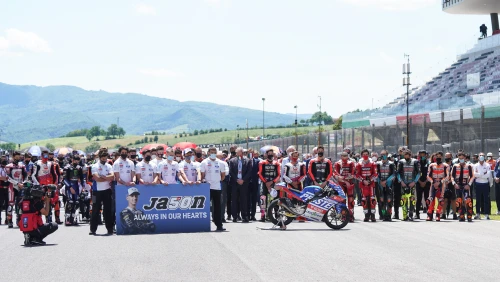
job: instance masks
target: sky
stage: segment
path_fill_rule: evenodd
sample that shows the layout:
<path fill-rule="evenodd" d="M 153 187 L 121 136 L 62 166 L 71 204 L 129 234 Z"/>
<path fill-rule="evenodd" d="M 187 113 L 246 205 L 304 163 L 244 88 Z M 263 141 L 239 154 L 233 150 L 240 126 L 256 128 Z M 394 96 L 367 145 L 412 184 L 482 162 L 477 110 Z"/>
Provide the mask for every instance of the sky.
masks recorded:
<path fill-rule="evenodd" d="M 111 92 L 138 93 L 184 101 L 203 101 L 262 110 L 264 97 L 266 112 L 295 113 L 295 104 L 299 113 L 315 113 L 318 109 L 320 95 L 322 110 L 335 117 L 352 110 L 383 106 L 404 92 L 402 84 L 402 65 L 405 61 L 404 54 L 410 54 L 413 87 L 422 85 L 454 62 L 457 56 L 473 46 L 479 36 L 479 26 L 484 23 L 491 29 L 490 16 L 451 15 L 441 11 L 441 0 L 173 0 L 129 1 L 125 0 L 87 1 L 16 1 L 0 0 L 0 83 L 46 86 L 53 85 L 73 85 L 89 90 L 103 90 Z"/>

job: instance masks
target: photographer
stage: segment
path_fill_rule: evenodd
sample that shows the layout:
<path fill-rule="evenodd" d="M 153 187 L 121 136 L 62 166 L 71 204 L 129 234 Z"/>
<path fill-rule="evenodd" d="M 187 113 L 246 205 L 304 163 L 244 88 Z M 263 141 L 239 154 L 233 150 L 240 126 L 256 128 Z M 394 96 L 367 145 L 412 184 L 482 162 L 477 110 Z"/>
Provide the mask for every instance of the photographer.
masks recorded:
<path fill-rule="evenodd" d="M 34 245 L 44 245 L 46 244 L 43 239 L 57 230 L 59 226 L 54 222 L 43 224 L 42 215 L 46 216 L 50 213 L 51 197 L 48 195 L 54 192 L 48 192 L 44 198 L 45 191 L 40 188 L 32 188 L 31 191 L 26 193 L 26 196 L 22 203 L 23 212 L 21 218 L 20 225 L 20 229 L 24 234 L 25 240 L 24 242 L 25 246 Z"/>

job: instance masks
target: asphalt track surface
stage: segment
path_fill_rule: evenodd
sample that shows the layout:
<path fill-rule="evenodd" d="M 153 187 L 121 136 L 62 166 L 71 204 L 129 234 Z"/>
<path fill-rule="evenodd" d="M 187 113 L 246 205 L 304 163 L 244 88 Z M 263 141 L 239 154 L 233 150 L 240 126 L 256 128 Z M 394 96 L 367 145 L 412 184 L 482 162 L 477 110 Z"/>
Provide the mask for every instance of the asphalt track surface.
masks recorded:
<path fill-rule="evenodd" d="M 17 229 L 9 229 L 4 225 L 0 225 L 0 263 L 2 270 L 0 281 L 216 281 L 434 281 L 500 281 L 498 270 L 500 247 L 500 222 L 483 220 L 465 223 L 455 221 L 427 222 L 423 220 L 414 222 L 387 222 L 365 223 L 358 220 L 341 231 L 330 230 L 324 223 L 292 223 L 286 231 L 272 230 L 272 223 L 226 223 L 227 232 L 122 236 L 88 236 L 89 228 L 87 224 L 76 227 L 60 227 L 58 231 L 46 238 L 47 245 L 39 247 L 23 247 L 23 234 Z M 104 226 L 99 226 L 97 234 L 106 233 Z M 356 212 L 359 218 L 362 212 L 357 206 Z"/>

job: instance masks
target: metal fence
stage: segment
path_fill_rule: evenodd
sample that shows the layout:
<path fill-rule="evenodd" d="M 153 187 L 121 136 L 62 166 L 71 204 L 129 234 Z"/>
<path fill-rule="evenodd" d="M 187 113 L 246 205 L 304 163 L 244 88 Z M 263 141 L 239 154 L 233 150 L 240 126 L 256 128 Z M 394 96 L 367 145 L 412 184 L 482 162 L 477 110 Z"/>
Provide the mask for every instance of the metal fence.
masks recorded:
<path fill-rule="evenodd" d="M 465 116 L 463 110 L 447 112 L 441 112 L 441 117 L 438 122 L 430 122 L 429 115 L 416 118 L 410 118 L 410 140 L 409 147 L 414 152 L 423 149 L 431 152 L 444 151 L 455 152 L 459 149 L 463 149 L 470 154 L 493 152 L 495 157 L 500 147 L 500 109 L 482 107 L 474 110 L 473 115 Z M 325 147 L 325 153 L 334 160 L 339 159 L 343 148 L 350 147 L 353 152 L 359 152 L 364 148 L 377 152 L 385 149 L 392 153 L 397 152 L 398 147 L 406 145 L 406 119 L 399 119 L 395 125 L 371 126 L 338 130 L 324 130 L 321 134 L 317 132 L 309 134 L 269 140 L 258 141 L 249 143 L 249 148 L 259 149 L 266 145 L 278 146 L 284 150 L 291 145 L 295 145 L 300 154 L 311 153 L 312 149 L 320 144 Z"/>

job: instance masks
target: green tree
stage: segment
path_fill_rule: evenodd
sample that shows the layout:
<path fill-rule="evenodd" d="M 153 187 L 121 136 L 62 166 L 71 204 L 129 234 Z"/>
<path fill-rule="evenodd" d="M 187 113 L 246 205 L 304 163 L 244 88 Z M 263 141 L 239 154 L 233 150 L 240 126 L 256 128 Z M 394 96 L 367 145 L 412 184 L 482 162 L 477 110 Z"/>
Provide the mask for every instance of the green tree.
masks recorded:
<path fill-rule="evenodd" d="M 114 136 L 118 135 L 118 126 L 116 124 L 111 124 L 108 128 L 107 133 L 109 136 L 116 137 Z"/>
<path fill-rule="evenodd" d="M 100 148 L 100 144 L 98 142 L 94 142 L 92 143 L 88 146 L 85 148 L 85 152 L 88 153 L 92 153 L 96 151 Z"/>
<path fill-rule="evenodd" d="M 302 119 L 298 122 L 301 124 L 305 124 L 306 122 L 306 120 L 304 119 Z"/>
<path fill-rule="evenodd" d="M 150 144 L 151 143 L 153 142 L 153 138 L 151 136 L 149 139 Z"/>
<path fill-rule="evenodd" d="M 5 150 L 9 151 L 13 151 L 16 150 L 16 144 L 12 142 L 10 142 L 8 143 L 0 144 L 0 147 Z"/>
<path fill-rule="evenodd" d="M 224 128 L 224 131 L 227 131 L 227 128 Z"/>
<path fill-rule="evenodd" d="M 48 142 L 45 146 L 49 151 L 53 152 L 55 150 L 55 146 L 53 144 L 49 143 Z"/>
<path fill-rule="evenodd" d="M 102 129 L 100 129 L 100 133 L 98 135 L 102 136 L 106 136 L 107 134 L 106 130 Z"/>
<path fill-rule="evenodd" d="M 125 131 L 123 128 L 124 127 L 120 127 L 117 129 L 117 133 L 119 138 L 124 136 L 126 132 Z"/>
<path fill-rule="evenodd" d="M 335 122 L 333 125 L 333 129 L 332 127 L 333 130 L 338 130 L 342 129 L 342 124 L 343 116 L 340 116 Z"/>
<path fill-rule="evenodd" d="M 94 137 L 89 130 L 86 135 L 86 139 L 90 142 L 93 137 Z"/>
<path fill-rule="evenodd" d="M 158 137 L 159 136 L 155 135 L 153 140 L 155 141 L 153 142 L 158 142 Z"/>
<path fill-rule="evenodd" d="M 93 126 L 89 131 L 89 133 L 92 137 L 91 138 L 100 136 L 101 130 L 100 126 Z M 92 140 L 88 138 L 88 137 L 87 135 L 87 139 Z"/>
<path fill-rule="evenodd" d="M 199 132 L 198 130 L 194 130 L 193 134 L 196 136 L 200 133 Z"/>

